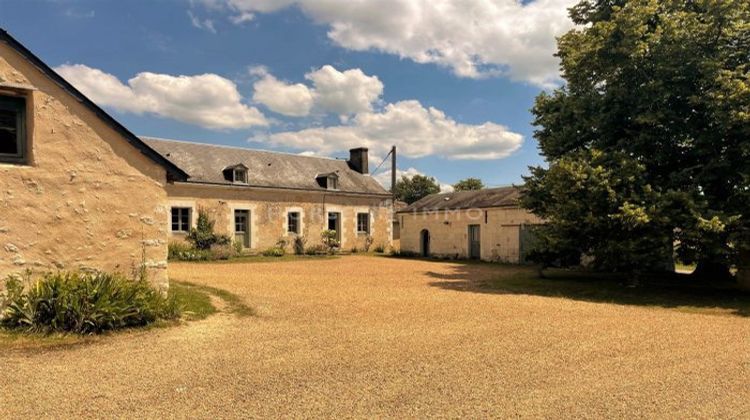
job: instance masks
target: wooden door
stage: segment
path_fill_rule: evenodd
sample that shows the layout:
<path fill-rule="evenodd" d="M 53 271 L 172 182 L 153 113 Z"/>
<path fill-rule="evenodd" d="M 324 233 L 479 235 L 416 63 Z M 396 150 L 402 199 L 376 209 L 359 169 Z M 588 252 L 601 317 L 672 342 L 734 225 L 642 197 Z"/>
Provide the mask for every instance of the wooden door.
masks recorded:
<path fill-rule="evenodd" d="M 480 225 L 469 225 L 468 228 L 469 252 L 469 259 L 481 259 L 480 230 Z"/>

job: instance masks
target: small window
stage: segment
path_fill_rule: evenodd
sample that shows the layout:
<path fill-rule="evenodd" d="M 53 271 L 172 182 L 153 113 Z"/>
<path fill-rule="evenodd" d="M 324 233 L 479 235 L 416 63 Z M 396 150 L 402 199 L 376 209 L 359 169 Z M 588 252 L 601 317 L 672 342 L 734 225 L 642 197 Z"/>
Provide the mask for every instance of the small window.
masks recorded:
<path fill-rule="evenodd" d="M 288 233 L 292 233 L 299 234 L 300 232 L 300 212 L 289 212 L 287 216 L 288 216 Z"/>
<path fill-rule="evenodd" d="M 357 233 L 370 233 L 370 217 L 369 213 L 357 213 Z"/>
<path fill-rule="evenodd" d="M 334 190 L 338 190 L 338 177 L 336 176 L 329 176 L 327 182 L 328 189 Z"/>
<path fill-rule="evenodd" d="M 239 168 L 235 168 L 233 171 L 233 182 L 247 184 L 247 172 L 245 169 Z"/>
<path fill-rule="evenodd" d="M 182 232 L 186 233 L 189 232 L 191 225 L 190 221 L 191 219 L 191 208 L 183 208 L 173 207 L 171 210 L 171 230 L 174 232 Z"/>
<path fill-rule="evenodd" d="M 24 98 L 7 96 L 0 96 L 0 162 L 19 163 L 24 163 L 26 160 L 26 142 L 25 124 L 26 108 Z"/>

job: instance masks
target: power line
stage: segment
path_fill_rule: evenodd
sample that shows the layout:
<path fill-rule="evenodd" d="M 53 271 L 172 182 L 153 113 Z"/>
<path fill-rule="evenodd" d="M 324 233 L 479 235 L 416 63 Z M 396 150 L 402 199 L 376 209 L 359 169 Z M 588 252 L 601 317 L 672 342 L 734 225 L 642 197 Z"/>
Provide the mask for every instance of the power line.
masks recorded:
<path fill-rule="evenodd" d="M 392 153 L 393 152 L 391 149 L 374 171 L 372 171 L 370 175 L 373 176 L 377 173 L 377 172 L 382 166 L 388 158 Z"/>

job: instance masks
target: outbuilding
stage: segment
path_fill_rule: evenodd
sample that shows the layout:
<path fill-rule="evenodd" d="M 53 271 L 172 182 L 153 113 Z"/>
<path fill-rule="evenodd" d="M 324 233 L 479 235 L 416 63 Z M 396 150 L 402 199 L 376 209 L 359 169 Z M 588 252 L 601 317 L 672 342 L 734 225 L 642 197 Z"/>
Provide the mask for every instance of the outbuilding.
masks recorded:
<path fill-rule="evenodd" d="M 402 252 L 414 253 L 424 257 L 474 259 L 512 263 L 523 263 L 532 240 L 530 226 L 542 223 L 541 219 L 519 206 L 520 190 L 516 187 L 502 187 L 478 190 L 435 194 L 426 197 L 397 212 L 397 218 L 400 229 L 400 246 Z"/>

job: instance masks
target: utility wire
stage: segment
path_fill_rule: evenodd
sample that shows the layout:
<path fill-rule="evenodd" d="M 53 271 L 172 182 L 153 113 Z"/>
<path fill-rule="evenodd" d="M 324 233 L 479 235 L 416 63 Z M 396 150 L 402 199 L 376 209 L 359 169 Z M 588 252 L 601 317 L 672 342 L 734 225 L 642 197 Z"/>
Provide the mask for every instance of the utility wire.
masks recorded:
<path fill-rule="evenodd" d="M 372 171 L 370 175 L 373 176 L 377 173 L 377 172 L 382 166 L 386 161 L 388 158 L 392 153 L 392 148 L 384 158 L 382 162 L 380 163 L 374 171 Z"/>

